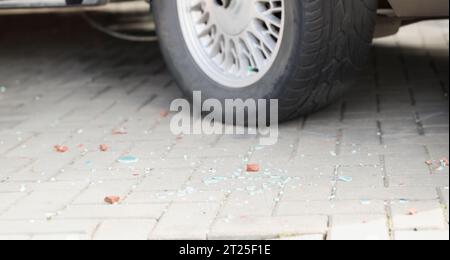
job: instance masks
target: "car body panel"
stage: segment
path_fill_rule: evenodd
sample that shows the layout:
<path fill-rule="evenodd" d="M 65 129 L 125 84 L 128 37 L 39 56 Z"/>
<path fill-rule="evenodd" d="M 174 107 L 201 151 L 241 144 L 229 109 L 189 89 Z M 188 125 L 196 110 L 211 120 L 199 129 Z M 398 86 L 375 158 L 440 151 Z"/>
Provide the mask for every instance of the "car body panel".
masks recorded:
<path fill-rule="evenodd" d="M 449 0 L 380 0 L 380 8 L 388 6 L 394 10 L 396 16 L 403 18 L 408 18 L 415 17 L 413 18 L 449 17 Z M 24 8 L 57 7 L 82 6 L 86 6 L 103 5 L 109 2 L 117 2 L 118 0 L 0 0 L 0 9 Z M 122 1 L 128 1 L 126 0 L 119 0 Z"/>
<path fill-rule="evenodd" d="M 37 8 L 46 7 L 44 8 L 53 7 L 57 7 L 80 6 L 90 6 L 106 4 L 109 0 L 0 0 L 0 8 L 4 9 L 15 8 Z"/>
<path fill-rule="evenodd" d="M 416 18 L 419 17 L 449 17 L 449 0 L 388 0 L 395 13 L 399 17 L 405 18 L 412 17 Z"/>

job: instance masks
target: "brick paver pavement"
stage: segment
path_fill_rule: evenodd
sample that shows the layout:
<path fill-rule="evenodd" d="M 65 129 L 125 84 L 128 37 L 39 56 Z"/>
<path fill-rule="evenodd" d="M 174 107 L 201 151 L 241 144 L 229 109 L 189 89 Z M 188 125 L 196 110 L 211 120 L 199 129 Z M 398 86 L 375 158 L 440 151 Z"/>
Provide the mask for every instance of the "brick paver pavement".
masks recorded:
<path fill-rule="evenodd" d="M 0 17 L 0 239 L 237 239 L 448 239 L 449 166 L 437 167 L 427 165 L 425 161 L 449 158 L 448 60 L 449 48 L 448 21 L 428 21 L 403 28 L 397 36 L 376 40 L 372 65 L 358 80 L 358 84 L 340 101 L 320 112 L 280 126 L 281 138 L 277 145 L 263 148 L 252 136 L 173 136 L 169 130 L 170 115 L 164 118 L 160 112 L 167 110 L 171 100 L 181 96 L 164 65 L 157 44 L 131 43 L 108 38 L 85 27 L 78 17 L 38 16 L 34 17 Z M 243 169 L 248 162 L 261 164 L 262 172 L 248 175 Z M 140 159 L 136 164 L 125 165 L 116 161 L 122 155 L 131 155 Z M 103 200 L 110 194 L 123 198 L 118 205 L 106 205 Z M 58 144 L 69 146 L 68 153 L 56 153 L 53 147 Z M 109 151 L 99 152 L 99 144 L 109 145 Z M 111 134 L 116 129 L 127 134 Z"/>

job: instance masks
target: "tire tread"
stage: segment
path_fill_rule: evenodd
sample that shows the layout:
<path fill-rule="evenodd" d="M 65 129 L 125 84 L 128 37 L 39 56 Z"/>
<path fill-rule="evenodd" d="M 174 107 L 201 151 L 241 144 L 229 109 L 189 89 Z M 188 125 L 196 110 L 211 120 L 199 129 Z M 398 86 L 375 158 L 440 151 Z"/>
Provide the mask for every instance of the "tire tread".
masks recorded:
<path fill-rule="evenodd" d="M 364 68 L 369 55 L 375 21 L 377 6 L 377 0 L 303 0 L 305 29 L 307 29 L 301 42 L 302 50 L 298 58 L 299 62 L 296 68 L 294 77 L 281 95 L 277 96 L 280 106 L 280 120 L 284 121 L 312 113 L 329 104 L 335 99 L 341 96 L 344 91 L 352 84 L 352 77 Z"/>

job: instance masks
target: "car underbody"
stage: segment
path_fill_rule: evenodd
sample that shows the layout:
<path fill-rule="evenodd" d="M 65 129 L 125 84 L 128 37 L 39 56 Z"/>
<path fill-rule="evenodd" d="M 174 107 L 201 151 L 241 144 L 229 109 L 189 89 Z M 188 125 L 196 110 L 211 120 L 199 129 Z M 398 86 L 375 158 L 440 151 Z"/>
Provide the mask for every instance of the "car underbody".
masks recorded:
<path fill-rule="evenodd" d="M 426 1 L 420 0 L 379 0 L 379 9 L 375 37 L 380 37 L 395 34 L 401 25 L 408 24 L 426 19 L 439 18 L 444 18 L 449 16 L 449 0 L 430 0 Z M 82 11 L 101 10 L 101 6 L 112 5 L 121 2 L 136 2 L 136 0 L 0 0 L 0 9 L 28 9 L 57 8 L 54 10 L 50 10 L 56 12 L 61 11 L 61 7 L 75 11 Z M 153 0 L 144 0 L 150 2 Z"/>
<path fill-rule="evenodd" d="M 379 3 L 381 9 L 389 9 L 393 11 L 396 16 L 405 18 L 418 17 L 446 17 L 449 13 L 449 1 L 445 0 L 430 0 L 426 1 L 420 0 L 380 0 Z M 134 1 L 132 0 L 0 0 L 0 8 L 21 8 L 64 7 L 104 5 L 113 2 Z"/>

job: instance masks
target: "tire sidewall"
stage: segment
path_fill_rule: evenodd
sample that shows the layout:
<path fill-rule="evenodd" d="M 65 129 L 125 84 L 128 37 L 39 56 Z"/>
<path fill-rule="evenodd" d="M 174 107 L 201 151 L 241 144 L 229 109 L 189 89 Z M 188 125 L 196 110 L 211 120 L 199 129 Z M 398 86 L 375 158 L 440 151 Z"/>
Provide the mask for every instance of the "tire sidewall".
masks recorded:
<path fill-rule="evenodd" d="M 302 24 L 302 16 L 301 9 L 302 1 L 285 1 L 285 29 L 279 52 L 272 66 L 266 74 L 256 83 L 244 88 L 232 88 L 224 86 L 211 79 L 208 75 L 203 72 L 192 56 L 185 41 L 178 16 L 178 12 L 176 0 L 154 0 L 154 14 L 156 18 L 157 28 L 160 39 L 161 48 L 166 60 L 167 65 L 173 73 L 176 82 L 190 99 L 193 91 L 202 91 L 202 98 L 213 98 L 222 101 L 226 99 L 267 99 L 278 96 L 285 91 L 284 86 L 289 82 L 298 62 L 296 59 L 301 48 L 301 36 L 303 31 Z"/>

